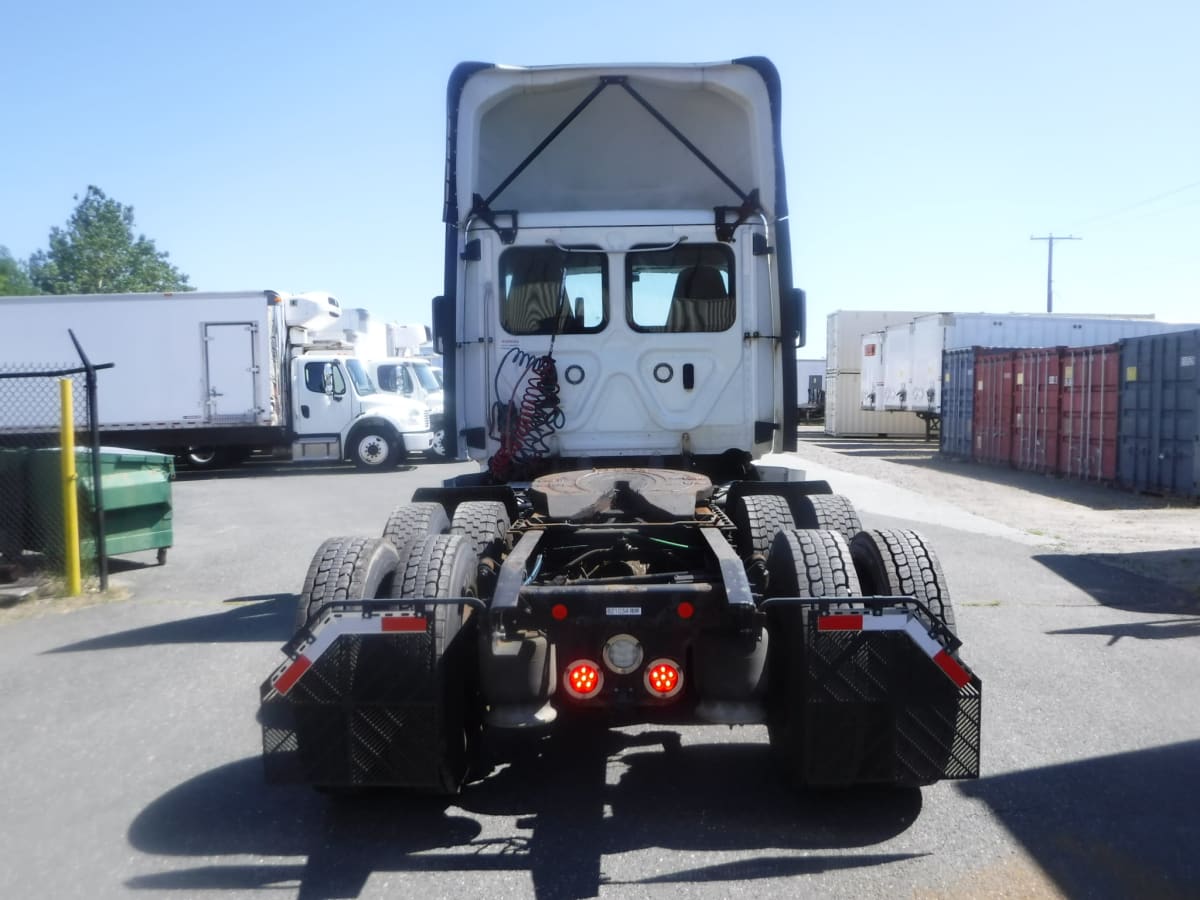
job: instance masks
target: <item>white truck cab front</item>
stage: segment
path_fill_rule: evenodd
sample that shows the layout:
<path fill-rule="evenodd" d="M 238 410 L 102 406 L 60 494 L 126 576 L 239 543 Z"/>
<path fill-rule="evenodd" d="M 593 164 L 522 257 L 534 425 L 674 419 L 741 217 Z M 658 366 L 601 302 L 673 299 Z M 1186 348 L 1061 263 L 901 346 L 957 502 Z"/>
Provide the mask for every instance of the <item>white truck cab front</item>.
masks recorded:
<path fill-rule="evenodd" d="M 331 354 L 303 354 L 292 359 L 294 457 L 313 460 L 349 459 L 362 469 L 393 468 L 407 453 L 428 451 L 434 440 L 426 407 L 417 401 L 377 389 L 362 361 L 356 358 Z"/>

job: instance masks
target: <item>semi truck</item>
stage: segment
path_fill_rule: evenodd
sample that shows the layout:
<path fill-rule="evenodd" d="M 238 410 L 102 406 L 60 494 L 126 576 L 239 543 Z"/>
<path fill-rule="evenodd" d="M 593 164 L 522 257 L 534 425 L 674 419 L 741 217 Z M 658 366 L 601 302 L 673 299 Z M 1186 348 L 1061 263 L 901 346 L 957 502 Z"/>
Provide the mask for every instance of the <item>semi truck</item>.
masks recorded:
<path fill-rule="evenodd" d="M 933 547 L 915 530 L 864 528 L 853 505 L 825 482 L 806 479 L 797 454 L 796 348 L 804 342 L 804 296 L 792 283 L 778 74 L 767 59 L 691 65 L 588 65 L 531 69 L 464 62 L 451 75 L 448 92 L 444 293 L 433 301 L 435 349 L 445 358 L 446 449 L 480 469 L 421 490 L 358 535 L 331 537 L 318 547 L 303 581 L 291 639 L 260 688 L 263 758 L 268 781 L 307 783 L 327 792 L 385 786 L 452 794 L 532 739 L 581 729 L 648 723 L 765 725 L 771 755 L 785 781 L 797 785 L 918 784 L 979 776 L 982 682 L 963 657 L 948 586 Z"/>
<path fill-rule="evenodd" d="M 0 366 L 12 372 L 78 366 L 72 333 L 92 362 L 113 364 L 97 373 L 97 419 L 102 441 L 115 446 L 174 453 L 198 469 L 241 461 L 254 452 L 268 452 L 305 460 L 351 460 L 360 468 L 378 470 L 394 466 L 410 452 L 427 451 L 434 441 L 424 404 L 377 390 L 363 364 L 328 343 L 314 344 L 311 334 L 341 314 L 337 299 L 326 293 L 289 294 L 270 291 L 146 293 L 0 297 Z M 57 428 L 57 410 L 11 405 L 0 410 L 0 442 L 51 441 Z"/>

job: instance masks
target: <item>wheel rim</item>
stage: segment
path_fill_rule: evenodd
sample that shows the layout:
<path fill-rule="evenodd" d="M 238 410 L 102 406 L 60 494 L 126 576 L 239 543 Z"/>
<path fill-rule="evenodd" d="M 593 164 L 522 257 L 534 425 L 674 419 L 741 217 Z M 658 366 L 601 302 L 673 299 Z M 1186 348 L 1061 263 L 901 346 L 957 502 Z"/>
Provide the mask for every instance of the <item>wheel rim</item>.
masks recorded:
<path fill-rule="evenodd" d="M 385 438 L 377 434 L 370 434 L 362 437 L 358 442 L 356 450 L 359 461 L 364 465 L 372 467 L 380 467 L 386 464 L 391 455 L 390 447 Z"/>
<path fill-rule="evenodd" d="M 215 448 L 200 447 L 198 448 L 189 448 L 187 455 L 187 459 L 192 465 L 201 466 L 211 465 L 215 460 L 217 454 Z"/>
<path fill-rule="evenodd" d="M 444 430 L 439 430 L 434 432 L 434 439 L 431 448 L 431 452 L 438 456 L 445 456 L 444 441 Z"/>

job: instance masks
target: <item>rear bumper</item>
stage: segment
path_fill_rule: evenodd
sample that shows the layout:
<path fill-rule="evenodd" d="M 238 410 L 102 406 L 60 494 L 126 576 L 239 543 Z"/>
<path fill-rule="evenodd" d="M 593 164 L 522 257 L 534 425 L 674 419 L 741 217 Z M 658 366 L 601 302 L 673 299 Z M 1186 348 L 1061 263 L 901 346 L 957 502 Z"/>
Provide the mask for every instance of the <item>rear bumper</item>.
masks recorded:
<path fill-rule="evenodd" d="M 509 638 L 491 627 L 498 623 L 479 600 L 460 598 L 433 602 L 474 605 L 475 611 L 444 655 L 434 654 L 432 626 L 420 604 L 377 601 L 331 604 L 310 631 L 301 631 L 284 649 L 288 657 L 262 685 L 261 719 L 267 779 L 330 785 L 427 786 L 435 784 L 439 734 L 446 711 L 438 698 L 447 679 L 475 685 L 466 694 L 479 697 L 481 724 L 502 732 L 551 726 L 557 721 L 580 719 L 610 725 L 655 722 L 683 724 L 778 722 L 783 718 L 804 737 L 792 750 L 804 783 L 814 785 L 888 784 L 915 785 L 979 776 L 982 682 L 957 656 L 958 640 L 941 626 L 925 628 L 923 607 L 908 598 L 840 598 L 836 603 L 795 598 L 764 601 L 748 629 L 704 628 L 678 622 L 656 634 L 625 620 L 602 626 L 525 629 Z M 609 667 L 596 640 L 609 632 L 631 634 L 647 642 L 644 664 L 621 674 Z M 643 669 L 664 657 L 678 664 L 684 686 L 676 697 L 655 698 Z M 565 686 L 572 664 L 593 661 L 607 685 L 591 699 L 572 696 Z"/>

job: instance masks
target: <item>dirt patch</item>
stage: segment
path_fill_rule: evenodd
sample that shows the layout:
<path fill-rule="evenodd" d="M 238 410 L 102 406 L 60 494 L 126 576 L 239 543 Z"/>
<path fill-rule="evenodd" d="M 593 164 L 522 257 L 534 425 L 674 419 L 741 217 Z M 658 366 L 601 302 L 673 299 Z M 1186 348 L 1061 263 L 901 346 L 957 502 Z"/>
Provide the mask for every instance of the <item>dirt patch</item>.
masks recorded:
<path fill-rule="evenodd" d="M 129 595 L 127 588 L 110 586 L 109 591 L 99 592 L 99 584 L 93 580 L 85 580 L 82 593 L 77 596 L 67 596 L 62 579 L 42 578 L 32 579 L 11 584 L 0 584 L 0 625 L 29 618 L 52 614 L 69 612 L 87 607 L 125 600 Z"/>

